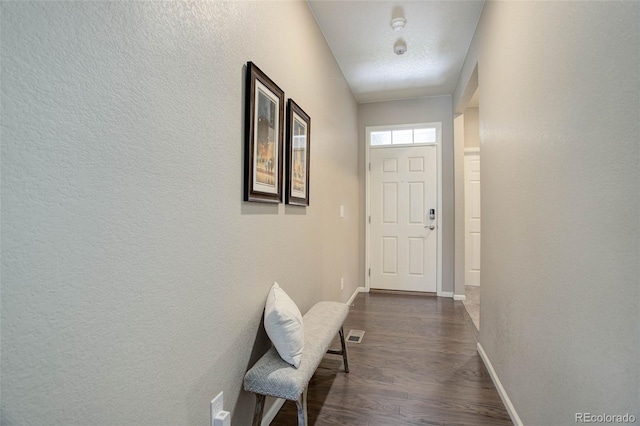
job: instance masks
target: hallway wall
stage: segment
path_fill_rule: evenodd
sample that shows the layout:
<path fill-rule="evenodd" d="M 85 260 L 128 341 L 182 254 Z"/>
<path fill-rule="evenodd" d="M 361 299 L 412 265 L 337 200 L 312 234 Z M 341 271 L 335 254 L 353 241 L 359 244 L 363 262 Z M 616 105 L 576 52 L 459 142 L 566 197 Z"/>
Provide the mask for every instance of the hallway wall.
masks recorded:
<path fill-rule="evenodd" d="M 307 5 L 302 2 L 4 2 L 0 3 L 2 76 L 2 219 L 2 342 L 1 353 L 2 425 L 70 425 L 209 425 L 209 401 L 221 391 L 235 425 L 249 425 L 255 398 L 241 390 L 244 372 L 270 345 L 260 324 L 267 290 L 277 280 L 304 312 L 319 299 L 346 301 L 363 279 L 359 264 L 359 200 L 357 105 Z M 305 208 L 242 202 L 244 127 L 244 66 L 251 59 L 311 116 L 311 207 Z M 339 218 L 339 205 L 345 205 L 346 218 Z M 340 292 L 340 277 L 345 277 L 345 290 Z"/>
<path fill-rule="evenodd" d="M 638 315 L 640 307 L 640 154 L 638 145 L 640 106 L 640 2 L 488 2 L 485 7 L 456 92 L 458 99 L 477 60 L 482 99 L 480 121 L 482 132 L 482 269 L 480 341 L 524 424 L 575 424 L 575 413 L 640 414 L 640 323 Z"/>
<path fill-rule="evenodd" d="M 479 112 L 479 107 L 470 107 L 465 109 L 464 116 L 464 144 L 465 148 L 479 148 L 480 146 Z"/>

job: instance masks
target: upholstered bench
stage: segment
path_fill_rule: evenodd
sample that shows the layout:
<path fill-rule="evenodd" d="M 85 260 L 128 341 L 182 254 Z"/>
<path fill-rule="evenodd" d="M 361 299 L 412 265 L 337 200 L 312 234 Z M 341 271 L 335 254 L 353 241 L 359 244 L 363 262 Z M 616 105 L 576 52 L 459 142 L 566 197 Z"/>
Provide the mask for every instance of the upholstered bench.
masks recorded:
<path fill-rule="evenodd" d="M 303 316 L 304 336 L 304 346 L 299 367 L 296 368 L 282 359 L 274 347 L 270 348 L 244 376 L 244 390 L 255 393 L 257 401 L 253 419 L 253 426 L 261 425 L 266 395 L 296 401 L 298 412 L 298 426 L 307 426 L 307 408 L 306 399 L 308 383 L 326 353 L 342 355 L 346 374 L 349 370 L 346 345 L 342 326 L 347 316 L 349 309 L 346 304 L 334 302 L 318 302 Z M 328 350 L 336 333 L 340 336 L 342 351 Z"/>

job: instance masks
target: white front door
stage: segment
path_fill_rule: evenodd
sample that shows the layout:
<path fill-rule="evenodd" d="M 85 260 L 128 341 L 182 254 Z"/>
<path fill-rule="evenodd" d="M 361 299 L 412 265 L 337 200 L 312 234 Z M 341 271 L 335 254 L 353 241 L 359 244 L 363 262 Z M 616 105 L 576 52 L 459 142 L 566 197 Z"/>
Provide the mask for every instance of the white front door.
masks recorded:
<path fill-rule="evenodd" d="M 437 191 L 437 161 L 435 144 L 417 146 L 388 148 L 371 148 L 370 199 L 371 212 L 370 239 L 370 288 L 409 291 L 436 292 L 437 288 Z M 434 218 L 429 217 L 431 208 L 434 213 Z"/>
<path fill-rule="evenodd" d="M 480 243 L 481 229 L 480 177 L 480 159 L 479 152 L 465 152 L 465 285 L 480 286 L 480 259 L 481 247 Z"/>

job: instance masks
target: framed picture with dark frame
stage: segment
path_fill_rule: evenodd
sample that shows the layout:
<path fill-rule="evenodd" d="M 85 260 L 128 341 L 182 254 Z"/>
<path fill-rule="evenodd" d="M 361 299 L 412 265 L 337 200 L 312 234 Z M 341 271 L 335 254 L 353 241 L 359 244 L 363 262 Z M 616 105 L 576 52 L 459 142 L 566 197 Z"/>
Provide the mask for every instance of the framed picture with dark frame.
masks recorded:
<path fill-rule="evenodd" d="M 309 206 L 310 160 L 310 117 L 290 98 L 287 104 L 287 168 L 286 191 L 286 203 L 292 205 Z"/>
<path fill-rule="evenodd" d="M 273 203 L 282 202 L 283 153 L 284 139 L 284 92 L 263 72 L 253 62 L 247 62 L 246 79 L 245 120 L 245 162 L 244 201 L 251 201 Z"/>

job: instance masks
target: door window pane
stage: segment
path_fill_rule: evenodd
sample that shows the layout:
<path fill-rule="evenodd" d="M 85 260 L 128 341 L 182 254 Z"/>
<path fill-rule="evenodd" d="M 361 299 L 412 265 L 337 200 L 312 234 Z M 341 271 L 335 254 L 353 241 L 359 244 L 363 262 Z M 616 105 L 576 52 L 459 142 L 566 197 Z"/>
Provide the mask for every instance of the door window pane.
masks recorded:
<path fill-rule="evenodd" d="M 437 142 L 436 127 L 428 127 L 426 128 L 404 129 L 392 130 L 372 131 L 370 134 L 370 146 L 376 146 L 400 145 L 421 144 L 429 144 Z"/>
<path fill-rule="evenodd" d="M 378 132 L 371 132 L 371 146 L 384 145 L 391 145 L 391 132 L 389 131 L 380 131 Z"/>
<path fill-rule="evenodd" d="M 413 142 L 413 137 L 412 133 L 413 133 L 411 129 L 407 129 L 409 130 L 399 130 L 393 131 L 393 144 L 412 144 Z"/>
<path fill-rule="evenodd" d="M 436 128 L 424 128 L 422 129 L 414 129 L 414 143 L 432 143 L 436 142 Z"/>

